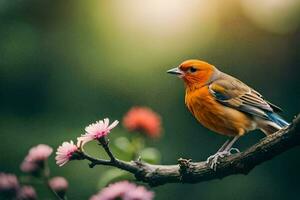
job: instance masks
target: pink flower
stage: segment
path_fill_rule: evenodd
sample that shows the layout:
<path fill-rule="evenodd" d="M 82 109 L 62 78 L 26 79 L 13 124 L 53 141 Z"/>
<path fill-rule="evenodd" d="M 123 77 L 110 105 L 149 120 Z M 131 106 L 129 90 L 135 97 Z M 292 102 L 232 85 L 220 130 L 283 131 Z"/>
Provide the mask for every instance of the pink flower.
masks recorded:
<path fill-rule="evenodd" d="M 154 196 L 153 193 L 147 190 L 142 186 L 138 186 L 138 187 L 134 184 L 127 181 L 122 181 L 120 182 L 114 183 L 103 189 L 97 194 L 91 197 L 90 200 L 113 200 L 117 199 L 128 200 L 152 200 L 153 196 Z"/>
<path fill-rule="evenodd" d="M 141 131 L 143 132 L 150 137 L 155 138 L 159 137 L 161 133 L 161 120 L 160 116 L 149 108 L 145 107 L 132 107 L 125 115 L 123 119 L 123 123 L 124 127 L 128 129 L 130 131 Z"/>
<path fill-rule="evenodd" d="M 58 147 L 56 154 L 55 161 L 56 159 L 56 164 L 60 166 L 60 167 L 64 165 L 70 160 L 72 160 L 72 155 L 73 157 L 74 153 L 78 151 L 80 149 L 75 145 L 74 145 L 73 141 L 69 141 L 71 142 L 63 142 L 63 144 L 62 145 Z"/>
<path fill-rule="evenodd" d="M 25 158 L 26 161 L 34 163 L 40 163 L 48 159 L 48 157 L 52 154 L 53 150 L 50 146 L 44 144 L 40 144 L 36 146 L 31 148 L 29 151 L 28 155 Z"/>
<path fill-rule="evenodd" d="M 9 198 L 12 198 L 16 196 L 17 191 L 19 188 L 19 183 L 15 175 L 11 174 L 0 173 L 0 197 L 1 195 L 1 194 Z"/>
<path fill-rule="evenodd" d="M 63 177 L 53 177 L 55 178 L 51 178 L 48 183 L 51 189 L 54 191 L 62 198 L 64 197 L 66 192 L 68 188 L 68 184 L 67 180 Z"/>
<path fill-rule="evenodd" d="M 24 186 L 18 191 L 17 200 L 35 200 L 37 199 L 37 195 L 33 187 L 29 186 Z"/>
<path fill-rule="evenodd" d="M 103 120 L 97 121 L 97 122 L 90 125 L 85 128 L 86 133 L 77 139 L 80 141 L 84 144 L 88 142 L 93 140 L 97 140 L 107 135 L 113 128 L 117 126 L 119 122 L 116 119 L 110 126 L 109 124 L 109 120 L 110 119 L 106 118 Z"/>

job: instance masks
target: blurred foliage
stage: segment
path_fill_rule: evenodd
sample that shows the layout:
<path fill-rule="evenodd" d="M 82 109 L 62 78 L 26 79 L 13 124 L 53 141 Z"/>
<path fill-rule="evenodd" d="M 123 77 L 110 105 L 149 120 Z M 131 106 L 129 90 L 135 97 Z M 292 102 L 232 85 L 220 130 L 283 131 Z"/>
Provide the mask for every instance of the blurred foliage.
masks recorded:
<path fill-rule="evenodd" d="M 140 151 L 140 153 L 141 159 L 146 162 L 153 164 L 158 164 L 160 161 L 161 157 L 160 153 L 157 149 L 153 148 L 146 148 Z"/>
<path fill-rule="evenodd" d="M 123 1 L 93 0 L 89 1 L 27 0 L 0 0 L 0 134 L 1 142 L 0 171 L 13 173 L 19 171 L 19 165 L 30 147 L 40 143 L 47 143 L 55 148 L 64 141 L 81 135 L 85 126 L 91 122 L 108 117 L 112 119 L 122 119 L 123 114 L 133 105 L 144 105 L 153 108 L 162 116 L 165 133 L 161 140 L 147 141 L 147 146 L 158 148 L 162 154 L 161 163 L 174 164 L 179 156 L 201 161 L 216 151 L 221 144 L 225 141 L 225 137 L 212 133 L 197 123 L 184 106 L 184 93 L 181 81 L 167 75 L 166 70 L 186 59 L 195 58 L 206 60 L 222 70 L 239 78 L 262 93 L 267 99 L 283 108 L 286 119 L 291 120 L 299 111 L 300 90 L 299 86 L 300 50 L 300 8 L 298 0 L 264 0 L 260 1 L 242 0 L 216 1 L 194 0 L 187 2 L 178 0 L 150 1 L 127 0 Z M 297 159 L 300 149 L 294 149 L 256 168 L 247 176 L 232 176 L 222 179 L 193 185 L 171 184 L 155 188 L 157 199 L 276 199 L 298 199 L 297 189 L 300 176 L 299 171 L 300 163 Z M 69 199 L 86 199 L 97 190 L 99 178 L 108 167 L 96 167 L 92 170 L 83 162 L 73 162 L 62 168 L 56 167 L 53 155 L 50 159 L 50 165 L 55 175 L 64 175 L 70 182 Z M 238 142 L 237 147 L 243 149 L 259 140 L 264 135 L 257 131 L 247 135 Z M 96 155 L 105 155 L 97 146 L 90 145 L 89 152 Z M 117 130 L 111 134 L 111 140 L 129 135 Z M 122 156 L 120 150 L 112 149 L 118 156 Z M 39 188 L 38 192 L 42 198 L 44 188 Z"/>

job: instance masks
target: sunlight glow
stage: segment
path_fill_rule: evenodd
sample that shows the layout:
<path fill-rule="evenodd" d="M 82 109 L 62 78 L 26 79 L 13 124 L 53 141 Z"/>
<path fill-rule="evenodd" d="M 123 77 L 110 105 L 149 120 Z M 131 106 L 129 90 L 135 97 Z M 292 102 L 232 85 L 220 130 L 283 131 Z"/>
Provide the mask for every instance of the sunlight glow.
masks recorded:
<path fill-rule="evenodd" d="M 276 33 L 287 33 L 296 30 L 300 23 L 300 0 L 241 0 L 242 6 L 244 9 L 245 13 L 255 24 L 263 29 Z"/>
<path fill-rule="evenodd" d="M 184 1 L 180 0 L 154 0 L 148 1 L 132 0 L 127 1 L 122 1 L 124 5 L 119 5 L 119 13 L 121 17 L 125 17 L 130 20 L 132 25 L 137 25 L 142 26 L 146 29 L 152 33 L 162 34 L 168 32 L 180 32 L 185 28 L 192 24 L 195 18 L 199 17 L 205 13 L 205 2 L 197 0 Z M 120 4 L 120 2 L 117 3 Z"/>

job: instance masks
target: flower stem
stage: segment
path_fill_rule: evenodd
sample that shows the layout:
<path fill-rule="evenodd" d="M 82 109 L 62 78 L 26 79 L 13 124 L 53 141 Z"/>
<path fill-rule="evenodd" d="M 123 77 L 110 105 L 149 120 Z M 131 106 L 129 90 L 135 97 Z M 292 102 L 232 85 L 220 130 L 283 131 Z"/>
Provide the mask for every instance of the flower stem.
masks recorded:
<path fill-rule="evenodd" d="M 144 138 L 139 135 L 139 136 L 134 137 L 131 141 L 131 143 L 134 149 L 132 157 L 132 160 L 136 160 L 139 159 L 140 156 L 139 155 L 141 150 L 144 148 L 145 144 Z"/>
<path fill-rule="evenodd" d="M 53 197 L 54 195 L 56 199 L 61 200 L 65 200 L 64 196 L 62 199 L 53 189 L 52 189 L 48 183 L 50 176 L 50 170 L 48 165 L 49 164 L 45 162 L 44 164 L 43 177 L 44 184 L 46 185 L 49 190 L 53 195 Z"/>

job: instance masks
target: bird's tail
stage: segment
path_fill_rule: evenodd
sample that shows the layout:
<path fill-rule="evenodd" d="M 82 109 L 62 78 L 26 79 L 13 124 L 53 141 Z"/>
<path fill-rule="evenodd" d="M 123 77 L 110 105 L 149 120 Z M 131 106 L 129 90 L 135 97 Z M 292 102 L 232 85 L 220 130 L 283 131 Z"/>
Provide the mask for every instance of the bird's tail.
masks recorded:
<path fill-rule="evenodd" d="M 271 121 L 272 121 L 282 128 L 289 125 L 289 123 L 282 118 L 282 117 L 275 113 L 267 113 L 267 114 Z"/>
<path fill-rule="evenodd" d="M 264 120 L 259 123 L 260 129 L 267 135 L 269 135 L 276 132 L 282 128 L 287 126 L 290 124 L 282 118 L 282 117 L 275 113 L 273 113 L 269 112 L 271 113 L 267 113 L 269 120 Z"/>

